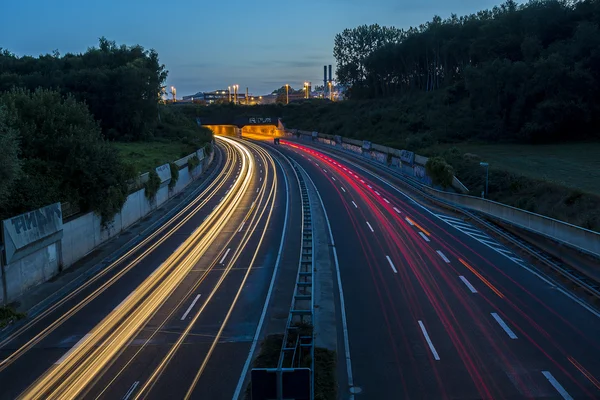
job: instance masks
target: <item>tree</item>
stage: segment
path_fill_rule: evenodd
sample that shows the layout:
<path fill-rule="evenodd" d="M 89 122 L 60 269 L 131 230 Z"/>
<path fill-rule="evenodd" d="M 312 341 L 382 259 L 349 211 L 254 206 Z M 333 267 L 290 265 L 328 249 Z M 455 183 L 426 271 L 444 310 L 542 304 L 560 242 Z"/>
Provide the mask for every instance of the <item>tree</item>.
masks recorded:
<path fill-rule="evenodd" d="M 335 36 L 334 47 L 333 53 L 337 63 L 336 74 L 338 81 L 345 85 L 353 85 L 366 79 L 365 60 L 373 51 L 387 44 L 398 42 L 402 36 L 402 31 L 393 27 L 381 27 L 377 24 L 371 25 L 362 25 L 352 29 L 347 29 Z"/>
<path fill-rule="evenodd" d="M 438 185 L 444 188 L 450 187 L 452 184 L 454 175 L 454 171 L 451 165 L 447 164 L 444 158 L 440 157 L 433 157 L 429 158 L 426 164 L 426 172 L 431 178 L 434 185 Z"/>
<path fill-rule="evenodd" d="M 0 53 L 0 92 L 9 90 L 13 87 L 21 87 L 31 90 L 39 88 L 58 89 L 63 96 L 72 95 L 77 101 L 85 101 L 107 137 L 118 140 L 139 140 L 150 136 L 158 118 L 156 111 L 160 90 L 168 74 L 164 65 L 160 64 L 157 53 L 153 50 L 146 50 L 138 45 L 129 47 L 124 45 L 117 46 L 115 42 L 102 37 L 97 48 L 92 47 L 82 54 L 67 54 L 61 57 L 57 50 L 51 55 L 45 55 L 35 58 L 27 56 L 18 57 L 7 51 Z"/>
<path fill-rule="evenodd" d="M 285 85 L 281 87 L 280 88 L 273 91 L 272 94 L 281 94 L 285 95 L 286 93 L 286 87 Z M 289 86 L 288 89 L 288 94 L 299 93 L 303 91 L 304 90 L 296 90 Z"/>
<path fill-rule="evenodd" d="M 6 126 L 19 134 L 20 142 L 20 159 L 22 166 L 22 171 L 16 179 L 2 210 L 3 217 L 14 215 L 58 201 L 67 202 L 78 205 L 81 211 L 94 211 L 101 215 L 104 221 L 109 221 L 120 210 L 126 199 L 128 192 L 127 181 L 134 177 L 134 172 L 125 166 L 109 143 L 103 139 L 100 128 L 84 103 L 78 102 L 73 96 L 61 97 L 59 92 L 40 89 L 33 92 L 23 89 L 14 89 L 0 95 L 0 104 L 12 118 Z"/>
<path fill-rule="evenodd" d="M 9 197 L 14 184 L 21 172 L 21 163 L 19 159 L 19 144 L 17 131 L 11 127 L 14 122 L 8 113 L 5 107 L 0 105 L 0 150 L 0 175 L 3 179 L 0 179 L 0 209 L 6 209 L 6 202 Z"/>
<path fill-rule="evenodd" d="M 518 4 L 513 0 L 508 0 L 492 9 L 460 17 L 453 15 L 446 19 L 435 16 L 428 22 L 402 31 L 375 25 L 346 29 L 335 37 L 334 54 L 338 63 L 338 80 L 349 85 L 350 98 L 367 99 L 397 97 L 412 103 L 413 115 L 398 118 L 419 120 L 410 126 L 419 134 L 438 125 L 446 138 L 451 135 L 463 138 L 476 134 L 485 139 L 536 142 L 599 138 L 600 119 L 600 2 L 592 0 L 571 1 L 563 0 L 532 0 L 525 4 Z M 472 133 L 451 133 L 452 125 Z M 457 113 L 466 117 L 457 125 Z"/>

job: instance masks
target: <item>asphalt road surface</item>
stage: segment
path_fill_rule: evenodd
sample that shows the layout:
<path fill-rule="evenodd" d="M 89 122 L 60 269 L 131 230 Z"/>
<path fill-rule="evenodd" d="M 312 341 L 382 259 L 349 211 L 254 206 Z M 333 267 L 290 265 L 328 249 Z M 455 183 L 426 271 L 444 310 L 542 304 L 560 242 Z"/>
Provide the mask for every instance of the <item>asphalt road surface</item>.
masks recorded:
<path fill-rule="evenodd" d="M 115 262 L 0 342 L 0 399 L 140 399 L 231 399 L 247 367 L 248 357 L 261 326 L 281 259 L 298 262 L 300 197 L 288 159 L 304 168 L 322 199 L 335 243 L 340 281 L 336 286 L 338 327 L 338 361 L 350 387 L 339 387 L 341 399 L 600 399 L 600 314 L 560 285 L 547 278 L 512 251 L 469 222 L 421 204 L 402 191 L 402 183 L 388 173 L 350 155 L 302 142 L 282 139 L 280 144 L 218 137 L 217 172 L 190 203 Z"/>
<path fill-rule="evenodd" d="M 346 311 L 352 376 L 356 398 L 375 399 L 565 399 L 600 398 L 600 315 L 561 287 L 546 279 L 510 250 L 474 226 L 458 218 L 423 207 L 404 194 L 389 176 L 352 157 L 301 142 L 282 140 L 281 149 L 303 166 L 312 178 L 321 195 L 330 220 L 337 251 Z"/>
<path fill-rule="evenodd" d="M 224 138 L 218 140 L 221 166 L 220 171 L 191 203 L 124 256 L 84 285 L 31 321 L 0 343 L 0 397 L 4 399 L 103 398 L 231 398 L 256 330 L 282 240 L 282 232 L 287 213 L 287 184 L 281 168 L 269 154 L 256 145 Z"/>

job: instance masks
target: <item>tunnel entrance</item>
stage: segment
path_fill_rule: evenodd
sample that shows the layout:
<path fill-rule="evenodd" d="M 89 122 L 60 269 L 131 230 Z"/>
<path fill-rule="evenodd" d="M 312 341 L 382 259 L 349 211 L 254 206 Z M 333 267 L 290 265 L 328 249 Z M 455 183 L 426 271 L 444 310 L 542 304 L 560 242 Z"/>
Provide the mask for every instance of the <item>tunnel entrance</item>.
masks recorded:
<path fill-rule="evenodd" d="M 271 138 L 276 137 L 283 136 L 283 126 L 278 117 L 247 117 L 225 118 L 216 118 L 205 117 L 201 118 L 197 118 L 198 125 L 206 127 L 212 130 L 215 135 L 231 136 L 240 137 L 244 136 L 249 137 L 257 137 L 262 136 Z"/>

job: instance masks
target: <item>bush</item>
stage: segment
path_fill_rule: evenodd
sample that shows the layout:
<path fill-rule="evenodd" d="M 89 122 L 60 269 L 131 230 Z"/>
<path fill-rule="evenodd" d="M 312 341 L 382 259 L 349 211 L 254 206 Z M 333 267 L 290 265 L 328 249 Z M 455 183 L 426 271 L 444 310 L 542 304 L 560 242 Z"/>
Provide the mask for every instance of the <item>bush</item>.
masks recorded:
<path fill-rule="evenodd" d="M 144 184 L 145 191 L 145 195 L 149 201 L 153 201 L 155 198 L 159 188 L 160 188 L 161 180 L 156 171 L 152 169 L 149 173 L 148 181 Z"/>
<path fill-rule="evenodd" d="M 433 157 L 429 158 L 426 164 L 426 170 L 428 174 L 431 178 L 434 185 L 438 185 L 446 188 L 451 186 L 453 180 L 454 174 L 454 170 L 451 165 L 447 164 L 444 158 L 440 157 Z"/>
<path fill-rule="evenodd" d="M 170 168 L 171 178 L 168 186 L 171 191 L 175 186 L 178 180 L 179 176 L 179 168 L 175 163 L 171 162 L 169 164 Z"/>
<path fill-rule="evenodd" d="M 188 168 L 191 173 L 200 163 L 200 161 L 196 154 L 194 155 L 188 159 Z"/>
<path fill-rule="evenodd" d="M 4 327 L 12 321 L 15 321 L 21 319 L 25 317 L 25 315 L 26 314 L 15 311 L 13 308 L 0 306 L 0 328 Z"/>

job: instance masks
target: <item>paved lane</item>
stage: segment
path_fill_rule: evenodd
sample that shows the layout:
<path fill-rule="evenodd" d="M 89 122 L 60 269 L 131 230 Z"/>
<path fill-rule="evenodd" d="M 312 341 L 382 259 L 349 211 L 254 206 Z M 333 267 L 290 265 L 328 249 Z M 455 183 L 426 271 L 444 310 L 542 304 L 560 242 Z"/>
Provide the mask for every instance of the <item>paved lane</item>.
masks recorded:
<path fill-rule="evenodd" d="M 346 251 L 340 252 L 343 285 L 346 296 L 351 349 L 356 383 L 367 397 L 380 398 L 547 398 L 593 398 L 600 395 L 598 384 L 598 335 L 600 327 L 596 316 L 549 284 L 527 270 L 528 266 L 500 245 L 492 247 L 478 231 L 469 236 L 455 228 L 460 222 L 449 224 L 400 193 L 394 187 L 374 176 L 357 164 L 311 150 L 299 143 L 290 153 L 309 171 L 322 195 L 332 223 L 336 243 Z"/>

